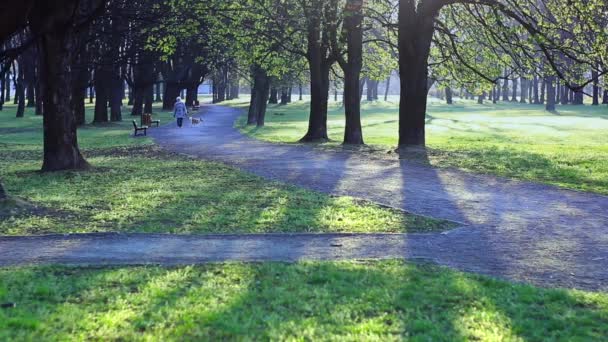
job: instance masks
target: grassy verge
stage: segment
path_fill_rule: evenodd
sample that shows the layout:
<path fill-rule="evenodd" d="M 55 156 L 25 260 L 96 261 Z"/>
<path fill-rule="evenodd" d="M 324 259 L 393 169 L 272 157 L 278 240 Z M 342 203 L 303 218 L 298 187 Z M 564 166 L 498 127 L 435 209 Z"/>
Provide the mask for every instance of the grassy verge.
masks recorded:
<path fill-rule="evenodd" d="M 601 340 L 608 335 L 608 298 L 606 294 L 576 291 L 540 289 L 461 273 L 429 265 L 412 265 L 397 261 L 376 262 L 333 262 L 286 264 L 275 263 L 255 264 L 222 264 L 175 268 L 142 267 L 93 269 L 81 268 L 22 268 L 0 269 L 0 302 L 16 303 L 16 307 L 0 309 L 0 340 L 315 340 L 400 340 L 441 341 L 474 340 L 492 341 L 505 340 L 545 340 L 582 341 Z"/>
<path fill-rule="evenodd" d="M 458 101 L 455 105 L 448 106 L 437 100 L 431 100 L 428 107 L 427 124 L 427 153 L 412 153 L 403 157 L 441 167 L 455 167 L 470 171 L 497 175 L 552 184 L 567 188 L 608 194 L 608 147 L 606 135 L 608 128 L 608 108 L 604 106 L 558 106 L 557 113 L 545 112 L 543 106 L 505 103 L 480 105 L 470 101 Z M 308 102 L 297 102 L 287 106 L 270 106 L 264 128 L 247 127 L 244 118 L 236 124 L 243 132 L 259 139 L 274 142 L 295 142 L 306 132 L 308 113 Z M 379 151 L 382 157 L 397 144 L 398 123 L 396 102 L 363 103 L 362 117 L 364 137 L 369 147 L 367 151 Z M 323 146 L 331 148 L 340 148 L 344 125 L 343 109 L 334 104 L 330 109 L 328 119 L 329 135 L 334 141 Z M 244 105 L 243 101 L 229 103 L 240 108 Z"/>
<path fill-rule="evenodd" d="M 264 180 L 216 163 L 205 162 L 161 151 L 153 145 L 149 138 L 132 138 L 130 122 L 105 124 L 100 126 L 87 126 L 79 130 L 79 141 L 85 155 L 95 169 L 84 172 L 62 172 L 43 174 L 38 172 L 42 156 L 40 142 L 41 138 L 40 119 L 27 113 L 24 119 L 13 119 L 8 109 L 0 115 L 0 175 L 9 193 L 34 205 L 0 209 L 0 234 L 11 235 L 113 231 L 130 232 L 204 233 L 320 232 L 421 232 L 443 230 L 453 227 L 450 223 L 420 217 L 349 198 L 333 198 L 326 195 Z M 166 113 L 157 113 L 165 123 L 171 117 Z"/>

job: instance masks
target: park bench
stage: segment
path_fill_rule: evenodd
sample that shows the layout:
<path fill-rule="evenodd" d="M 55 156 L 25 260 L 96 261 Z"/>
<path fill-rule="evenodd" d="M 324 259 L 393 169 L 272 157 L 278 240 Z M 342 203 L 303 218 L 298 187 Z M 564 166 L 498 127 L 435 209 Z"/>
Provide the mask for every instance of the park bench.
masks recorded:
<path fill-rule="evenodd" d="M 156 125 L 156 127 L 159 127 L 160 123 L 160 120 L 152 120 L 152 114 L 148 114 L 148 113 L 142 115 L 142 125 L 149 126 L 147 127 L 152 127 L 152 125 Z"/>
<path fill-rule="evenodd" d="M 134 120 L 132 121 L 134 128 L 134 136 L 137 136 L 138 134 L 138 132 L 143 131 L 144 136 L 147 136 L 147 132 L 148 126 L 142 126 L 140 127 L 138 126 L 136 121 Z"/>

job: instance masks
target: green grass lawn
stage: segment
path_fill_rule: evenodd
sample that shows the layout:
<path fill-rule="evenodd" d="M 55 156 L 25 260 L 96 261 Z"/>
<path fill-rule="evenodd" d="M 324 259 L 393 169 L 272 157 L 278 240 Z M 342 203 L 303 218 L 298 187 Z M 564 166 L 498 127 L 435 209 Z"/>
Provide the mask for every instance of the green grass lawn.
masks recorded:
<path fill-rule="evenodd" d="M 39 173 L 42 157 L 42 139 L 41 118 L 33 116 L 30 109 L 22 119 L 14 119 L 14 108 L 8 106 L 0 114 L 0 177 L 9 193 L 36 206 L 15 206 L 13 202 L 0 206 L 0 235 L 11 235 L 86 232 L 108 232 L 219 233 L 307 232 L 419 232 L 443 230 L 453 227 L 451 223 L 416 216 L 345 197 L 335 198 L 319 193 L 265 180 L 217 163 L 205 162 L 159 150 L 149 138 L 134 138 L 130 136 L 132 132 L 131 117 L 127 115 L 122 123 L 110 123 L 98 126 L 88 125 L 79 130 L 79 142 L 85 156 L 94 167 L 91 171 L 75 172 Z M 170 113 L 158 113 L 154 115 L 165 122 L 172 119 Z"/>
<path fill-rule="evenodd" d="M 608 106 L 558 106 L 557 113 L 545 112 L 543 106 L 522 104 L 490 104 L 479 105 L 474 101 L 460 100 L 450 106 L 437 99 L 430 99 L 427 118 L 427 141 L 428 149 L 426 155 L 413 154 L 410 158 L 441 167 L 456 167 L 466 170 L 552 184 L 568 188 L 608 194 Z M 294 142 L 303 136 L 307 129 L 308 102 L 296 102 L 288 106 L 270 105 L 266 120 L 266 126 L 262 128 L 247 127 L 245 118 L 241 118 L 236 124 L 245 132 L 259 139 L 275 142 Z M 371 150 L 379 149 L 385 157 L 388 150 L 396 146 L 398 126 L 397 102 L 364 102 L 362 109 L 363 130 L 365 142 L 371 146 Z M 335 141 L 325 145 L 337 148 L 343 137 L 344 121 L 343 109 L 334 103 L 330 107 L 328 119 L 329 135 Z M 241 108 L 247 104 L 242 100 L 228 103 Z"/>
<path fill-rule="evenodd" d="M 312 262 L 292 264 L 273 263 L 255 264 L 218 264 L 173 268 L 144 267 L 108 268 L 101 269 L 56 267 L 0 269 L 0 302 L 17 304 L 12 308 L 0 309 L 0 340 L 207 340 L 360 340 L 467 341 L 602 341 L 608 336 L 608 294 L 576 291 L 543 289 L 465 274 L 430 265 L 412 265 L 397 261 L 376 262 Z"/>

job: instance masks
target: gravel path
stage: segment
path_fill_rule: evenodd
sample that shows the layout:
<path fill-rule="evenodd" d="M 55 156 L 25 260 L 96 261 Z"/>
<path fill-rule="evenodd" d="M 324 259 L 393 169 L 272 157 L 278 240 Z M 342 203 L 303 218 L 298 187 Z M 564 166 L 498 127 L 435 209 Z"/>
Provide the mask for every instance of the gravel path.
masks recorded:
<path fill-rule="evenodd" d="M 556 286 L 608 291 L 608 196 L 565 190 L 545 185 L 467 173 L 451 169 L 437 169 L 405 161 L 376 159 L 355 153 L 324 151 L 301 145 L 264 143 L 241 135 L 232 125 L 240 114 L 240 110 L 208 104 L 201 109 L 204 122 L 201 126 L 178 129 L 173 124 L 152 132 L 157 142 L 166 149 L 210 160 L 223 162 L 265 177 L 336 195 L 348 195 L 363 198 L 418 214 L 460 222 L 463 227 L 441 234 L 267 235 L 239 236 L 222 235 L 204 236 L 128 235 L 123 234 L 0 238 L 0 264 L 46 263 L 55 262 L 74 264 L 126 264 L 155 263 L 178 264 L 209 261 L 240 260 L 277 260 L 375 258 L 390 258 L 399 257 L 429 260 L 461 270 L 546 286 Z"/>

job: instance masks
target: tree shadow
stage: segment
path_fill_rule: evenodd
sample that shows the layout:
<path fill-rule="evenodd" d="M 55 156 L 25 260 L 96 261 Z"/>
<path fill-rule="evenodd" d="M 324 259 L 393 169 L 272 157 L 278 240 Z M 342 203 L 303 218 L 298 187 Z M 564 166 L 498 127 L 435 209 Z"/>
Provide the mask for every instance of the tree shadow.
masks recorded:
<path fill-rule="evenodd" d="M 549 290 L 511 284 L 485 277 L 467 275 L 428 264 L 413 265 L 397 261 L 379 262 L 335 262 L 313 263 L 215 264 L 198 267 L 94 269 L 59 268 L 48 270 L 18 270 L 4 286 L 8 286 L 10 295 L 22 305 L 4 314 L 5 336 L 11 337 L 72 339 L 79 335 L 90 338 L 187 340 L 196 339 L 218 340 L 357 339 L 482 340 L 517 339 L 533 340 L 556 339 L 596 340 L 608 334 L 606 297 L 561 290 Z"/>

